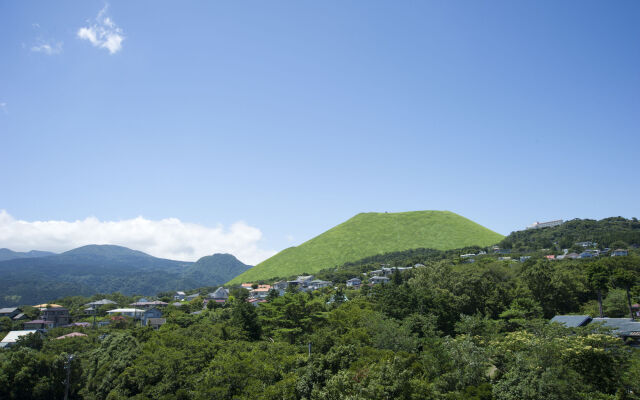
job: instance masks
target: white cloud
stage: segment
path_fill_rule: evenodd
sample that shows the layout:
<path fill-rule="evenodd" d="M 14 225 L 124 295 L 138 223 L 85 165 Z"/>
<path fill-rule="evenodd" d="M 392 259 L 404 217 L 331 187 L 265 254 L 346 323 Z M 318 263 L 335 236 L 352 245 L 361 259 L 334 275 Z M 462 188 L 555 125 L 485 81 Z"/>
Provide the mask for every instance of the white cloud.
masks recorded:
<path fill-rule="evenodd" d="M 62 53 L 63 42 L 40 42 L 40 43 L 31 47 L 31 51 L 36 52 L 40 52 L 49 55 L 54 55 Z"/>
<path fill-rule="evenodd" d="M 98 14 L 94 22 L 86 27 L 81 27 L 77 32 L 78 38 L 89 41 L 94 47 L 104 48 L 108 50 L 110 54 L 114 54 L 120 50 L 121 50 L 124 37 L 121 30 L 113 21 L 110 17 L 105 16 L 108 6 L 107 4 Z"/>
<path fill-rule="evenodd" d="M 42 250 L 60 252 L 88 244 L 111 244 L 124 246 L 159 257 L 177 260 L 193 261 L 203 256 L 215 253 L 229 253 L 246 263 L 254 265 L 275 254 L 274 250 L 266 250 L 259 247 L 263 234 L 258 228 L 250 226 L 241 221 L 233 224 L 226 229 L 221 225 L 210 227 L 192 223 L 183 222 L 176 218 L 169 218 L 158 220 L 149 220 L 142 217 L 116 221 L 101 221 L 94 217 L 89 217 L 82 220 L 70 221 L 51 220 L 47 221 L 27 221 L 15 219 L 4 210 L 0 210 L 0 248 L 5 247 L 15 251 Z"/>
<path fill-rule="evenodd" d="M 7 112 L 7 103 L 5 102 L 0 102 L 0 110 L 1 108 L 6 115 Z"/>

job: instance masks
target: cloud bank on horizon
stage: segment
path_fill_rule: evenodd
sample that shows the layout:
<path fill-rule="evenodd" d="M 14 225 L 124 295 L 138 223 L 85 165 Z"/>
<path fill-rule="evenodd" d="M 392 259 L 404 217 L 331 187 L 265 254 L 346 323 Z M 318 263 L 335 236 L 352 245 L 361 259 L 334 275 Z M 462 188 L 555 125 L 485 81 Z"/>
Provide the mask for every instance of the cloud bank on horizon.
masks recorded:
<path fill-rule="evenodd" d="M 46 251 L 61 252 L 89 244 L 108 244 L 119 245 L 142 251 L 154 256 L 176 260 L 194 261 L 203 256 L 215 253 L 230 253 L 245 263 L 254 265 L 274 255 L 276 251 L 259 248 L 259 243 L 262 238 L 262 231 L 241 221 L 231 224 L 228 229 L 221 225 L 210 227 L 197 224 L 184 222 L 176 218 L 167 218 L 159 220 L 150 220 L 141 216 L 131 219 L 115 221 L 101 221 L 94 217 L 88 217 L 82 220 L 70 221 L 51 220 L 47 221 L 27 221 L 16 219 L 5 210 L 0 210 L 0 246 L 16 251 L 41 250 Z"/>

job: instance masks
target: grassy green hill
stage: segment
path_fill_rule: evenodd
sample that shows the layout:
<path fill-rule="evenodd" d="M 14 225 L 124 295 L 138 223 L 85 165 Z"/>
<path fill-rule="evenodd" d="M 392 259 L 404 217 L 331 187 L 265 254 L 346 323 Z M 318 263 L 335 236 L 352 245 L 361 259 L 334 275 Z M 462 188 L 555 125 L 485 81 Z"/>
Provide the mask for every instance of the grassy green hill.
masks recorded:
<path fill-rule="evenodd" d="M 286 249 L 236 277 L 228 283 L 232 284 L 276 277 L 285 277 L 305 272 L 313 273 L 325 268 L 341 265 L 347 262 L 354 261 L 373 255 L 417 248 L 430 248 L 440 250 L 446 250 L 476 245 L 485 246 L 495 244 L 502 240 L 503 236 L 454 213 L 446 211 L 417 211 L 398 213 L 362 213 L 308 241 L 299 246 Z"/>

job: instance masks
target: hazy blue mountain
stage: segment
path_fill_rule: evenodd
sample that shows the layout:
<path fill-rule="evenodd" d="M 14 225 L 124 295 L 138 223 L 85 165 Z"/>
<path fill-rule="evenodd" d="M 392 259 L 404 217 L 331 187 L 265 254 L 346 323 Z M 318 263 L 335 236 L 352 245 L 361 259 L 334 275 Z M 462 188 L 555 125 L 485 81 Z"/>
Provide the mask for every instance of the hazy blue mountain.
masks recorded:
<path fill-rule="evenodd" d="M 214 254 L 214 255 L 202 257 L 195 263 L 187 267 L 184 276 L 185 280 L 226 282 L 224 278 L 229 276 L 234 277 L 247 270 L 252 267 L 241 262 L 231 254 Z"/>
<path fill-rule="evenodd" d="M 55 255 L 53 252 L 33 250 L 26 252 L 18 252 L 5 248 L 0 248 L 0 261 L 2 261 L 20 258 L 31 258 L 42 257 L 46 256 Z"/>
<path fill-rule="evenodd" d="M 59 254 L 33 258 L 18 258 L 0 261 L 0 307 L 27 304 L 36 304 L 66 296 L 118 292 L 125 294 L 138 294 L 150 296 L 162 291 L 185 290 L 205 286 L 215 286 L 226 282 L 251 267 L 242 263 L 230 254 L 220 254 L 204 257 L 196 262 L 177 261 L 159 258 L 121 246 L 105 245 L 88 245 Z"/>

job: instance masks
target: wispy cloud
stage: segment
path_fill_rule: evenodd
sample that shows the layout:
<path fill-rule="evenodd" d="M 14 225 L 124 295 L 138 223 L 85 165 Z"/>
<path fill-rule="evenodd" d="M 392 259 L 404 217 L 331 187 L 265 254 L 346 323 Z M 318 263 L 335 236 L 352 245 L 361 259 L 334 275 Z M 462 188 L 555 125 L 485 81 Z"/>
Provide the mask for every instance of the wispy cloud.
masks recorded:
<path fill-rule="evenodd" d="M 37 23 L 32 23 L 33 29 L 41 33 L 40 34 L 36 41 L 34 45 L 30 46 L 30 51 L 35 52 L 42 53 L 48 55 L 56 55 L 62 53 L 63 45 L 63 41 L 58 41 L 51 39 L 44 39 L 43 36 L 48 36 L 45 31 L 43 35 L 40 25 Z M 27 47 L 23 42 L 23 48 Z"/>
<path fill-rule="evenodd" d="M 98 14 L 94 21 L 88 26 L 80 28 L 77 32 L 77 37 L 83 40 L 87 40 L 95 47 L 107 49 L 111 55 L 121 50 L 124 37 L 122 31 L 113 21 L 110 17 L 106 16 L 108 5 L 106 5 Z"/>
<path fill-rule="evenodd" d="M 7 111 L 7 103 L 5 102 L 0 102 L 0 108 L 5 114 L 9 113 Z"/>
<path fill-rule="evenodd" d="M 61 53 L 63 48 L 63 42 L 40 42 L 40 43 L 31 47 L 31 51 L 36 52 L 43 53 L 49 55 L 56 55 Z"/>
<path fill-rule="evenodd" d="M 111 244 L 120 245 L 145 252 L 154 256 L 178 260 L 194 261 L 203 256 L 215 253 L 230 253 L 246 263 L 255 265 L 277 252 L 259 247 L 262 237 L 260 229 L 250 226 L 243 222 L 237 222 L 226 228 L 221 225 L 211 227 L 185 222 L 175 218 L 169 218 L 158 220 L 151 220 L 141 217 L 131 219 L 114 221 L 101 221 L 94 217 L 89 217 L 82 220 L 70 221 L 51 220 L 47 221 L 27 221 L 16 219 L 4 210 L 0 210 L 0 248 L 5 247 L 17 251 L 27 251 L 33 249 L 61 252 L 77 247 L 90 244 Z"/>

